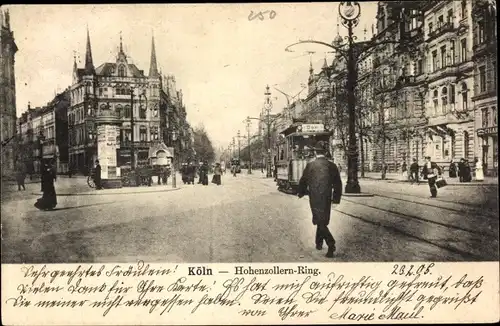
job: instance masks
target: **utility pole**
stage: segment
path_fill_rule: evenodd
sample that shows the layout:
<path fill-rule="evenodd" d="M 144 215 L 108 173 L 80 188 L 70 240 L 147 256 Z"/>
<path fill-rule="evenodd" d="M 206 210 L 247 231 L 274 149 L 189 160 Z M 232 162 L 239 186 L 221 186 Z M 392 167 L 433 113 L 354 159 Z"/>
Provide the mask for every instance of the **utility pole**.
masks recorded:
<path fill-rule="evenodd" d="M 265 108 L 267 115 L 267 119 L 266 123 L 267 127 L 267 140 L 268 145 L 267 156 L 267 170 L 266 177 L 272 177 L 271 164 L 272 164 L 271 157 L 271 127 L 270 112 L 272 108 L 271 95 L 269 85 L 266 86 L 264 110 Z"/>
<path fill-rule="evenodd" d="M 246 123 L 247 121 L 246 129 L 247 127 L 247 139 L 248 143 L 249 159 L 248 174 L 252 174 L 252 157 L 250 141 L 250 124 L 251 122 L 249 117 L 248 116 Z"/>
<path fill-rule="evenodd" d="M 131 128 L 131 141 L 130 145 L 131 157 L 131 170 L 135 170 L 135 160 L 134 139 L 134 88 L 132 87 L 130 88 L 131 102 L 130 120 Z"/>
<path fill-rule="evenodd" d="M 238 143 L 238 160 L 241 160 L 241 152 L 240 142 L 241 134 L 240 136 L 240 131 L 239 129 L 237 133 Z"/>

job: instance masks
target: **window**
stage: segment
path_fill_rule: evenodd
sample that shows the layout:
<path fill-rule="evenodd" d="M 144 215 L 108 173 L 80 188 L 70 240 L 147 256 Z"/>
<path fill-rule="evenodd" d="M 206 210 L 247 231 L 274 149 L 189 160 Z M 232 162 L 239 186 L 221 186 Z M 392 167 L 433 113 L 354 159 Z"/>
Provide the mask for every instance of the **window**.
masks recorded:
<path fill-rule="evenodd" d="M 153 110 L 152 114 L 153 112 L 153 117 L 158 117 L 158 104 L 154 104 L 153 106 Z"/>
<path fill-rule="evenodd" d="M 443 27 L 444 22 L 444 18 L 442 15 L 438 17 L 437 29 L 439 29 Z"/>
<path fill-rule="evenodd" d="M 148 128 L 140 126 L 140 131 L 139 135 L 140 137 L 140 141 L 147 141 L 147 129 Z"/>
<path fill-rule="evenodd" d="M 449 9 L 448 11 L 447 18 L 447 23 L 448 23 L 452 24 L 453 22 L 453 9 Z"/>
<path fill-rule="evenodd" d="M 434 110 L 433 115 L 437 115 L 438 111 L 438 90 L 434 90 L 433 95 L 433 106 Z"/>
<path fill-rule="evenodd" d="M 118 104 L 115 108 L 115 110 L 118 116 L 122 116 L 120 115 L 123 114 L 123 109 L 122 105 Z"/>
<path fill-rule="evenodd" d="M 494 61 L 492 62 L 493 70 L 493 87 L 496 91 L 497 85 L 497 65 L 496 61 Z"/>
<path fill-rule="evenodd" d="M 447 87 L 443 87 L 441 92 L 442 106 L 442 113 L 446 114 L 448 111 L 448 91 Z"/>
<path fill-rule="evenodd" d="M 158 140 L 158 127 L 152 127 L 151 130 L 151 140 L 155 140 L 154 141 Z"/>
<path fill-rule="evenodd" d="M 478 34 L 477 35 L 478 44 L 482 44 L 485 43 L 486 40 L 485 35 L 485 22 L 484 20 L 480 20 L 477 24 L 478 28 L 477 31 Z"/>
<path fill-rule="evenodd" d="M 488 126 L 488 108 L 483 108 L 482 110 L 482 114 L 481 118 L 482 122 L 481 124 L 483 128 L 489 127 Z"/>
<path fill-rule="evenodd" d="M 441 65 L 443 68 L 447 66 L 446 63 L 446 46 L 442 46 L 441 49 Z"/>
<path fill-rule="evenodd" d="M 125 118 L 130 118 L 131 113 L 130 106 L 128 105 L 126 105 L 124 109 L 124 114 Z"/>
<path fill-rule="evenodd" d="M 125 77 L 126 75 L 125 67 L 122 65 L 120 65 L 118 69 L 118 76 L 121 77 Z"/>
<path fill-rule="evenodd" d="M 423 74 L 423 60 L 421 59 L 420 58 L 417 62 L 417 75 Z"/>
<path fill-rule="evenodd" d="M 469 133 L 466 131 L 463 132 L 464 141 L 463 139 L 464 153 L 464 158 L 466 158 L 467 159 L 469 155 Z"/>
<path fill-rule="evenodd" d="M 492 119 L 492 124 L 490 125 L 494 126 L 497 126 L 497 109 L 496 107 L 492 107 L 492 115 L 491 113 Z"/>
<path fill-rule="evenodd" d="M 450 85 L 449 103 L 451 104 L 455 104 L 455 85 L 451 84 L 453 85 Z"/>
<path fill-rule="evenodd" d="M 436 50 L 432 52 L 432 66 L 433 72 L 439 69 L 439 65 L 437 55 L 437 50 Z"/>
<path fill-rule="evenodd" d="M 429 32 L 428 30 L 429 38 L 433 32 L 433 24 L 434 23 L 430 22 L 429 21 L 428 26 Z"/>
<path fill-rule="evenodd" d="M 479 88 L 481 93 L 486 91 L 486 68 L 485 66 L 481 66 L 480 68 L 479 66 Z"/>
<path fill-rule="evenodd" d="M 455 48 L 455 41 L 453 40 L 451 41 L 450 42 L 450 64 L 453 65 L 455 64 L 455 55 L 456 57 Z"/>
<path fill-rule="evenodd" d="M 95 135 L 94 136 L 94 132 L 92 128 L 93 127 L 89 127 L 87 130 L 87 132 L 89 140 L 93 140 Z"/>
<path fill-rule="evenodd" d="M 467 41 L 465 38 L 461 40 L 461 62 L 463 62 L 467 61 Z"/>
<path fill-rule="evenodd" d="M 141 104 L 139 112 L 140 118 L 141 119 L 146 119 L 147 117 L 146 107 L 142 105 Z"/>
<path fill-rule="evenodd" d="M 467 15 L 467 4 L 466 0 L 462 0 L 461 5 L 461 19 L 465 19 Z"/>
<path fill-rule="evenodd" d="M 99 88 L 99 96 L 103 96 L 103 88 Z"/>
<path fill-rule="evenodd" d="M 462 89 L 462 109 L 463 111 L 467 111 L 468 109 L 468 92 L 467 85 L 464 83 L 463 82 L 461 87 Z"/>

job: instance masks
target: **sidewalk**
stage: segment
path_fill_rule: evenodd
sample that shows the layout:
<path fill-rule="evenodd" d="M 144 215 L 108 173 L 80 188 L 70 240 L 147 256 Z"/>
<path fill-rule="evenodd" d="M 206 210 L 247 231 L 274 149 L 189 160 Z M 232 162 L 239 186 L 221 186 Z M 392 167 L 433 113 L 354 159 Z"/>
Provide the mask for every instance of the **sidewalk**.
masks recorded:
<path fill-rule="evenodd" d="M 404 180 L 401 174 L 397 173 L 386 173 L 386 179 L 384 180 L 381 179 L 381 172 L 365 172 L 365 176 L 364 179 L 368 179 L 372 180 L 383 181 L 390 183 L 410 183 L 410 180 Z M 485 177 L 483 181 L 475 181 L 464 183 L 459 182 L 459 178 L 450 178 L 444 175 L 444 178 L 449 185 L 471 186 L 492 185 L 498 185 L 498 178 L 494 177 Z M 427 184 L 427 181 L 424 179 L 420 179 L 420 184 Z M 346 175 L 343 172 L 342 175 Z"/>

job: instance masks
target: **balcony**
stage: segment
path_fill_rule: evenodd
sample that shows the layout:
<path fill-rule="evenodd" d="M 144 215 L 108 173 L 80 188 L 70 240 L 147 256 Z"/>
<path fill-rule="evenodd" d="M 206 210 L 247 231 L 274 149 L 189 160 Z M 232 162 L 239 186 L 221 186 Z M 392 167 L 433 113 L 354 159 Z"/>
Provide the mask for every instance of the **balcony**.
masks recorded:
<path fill-rule="evenodd" d="M 473 59 L 475 59 L 480 56 L 486 54 L 491 53 L 495 53 L 496 51 L 495 46 L 495 42 L 485 39 L 483 42 L 474 44 L 473 47 Z"/>
<path fill-rule="evenodd" d="M 149 141 L 134 141 L 134 148 L 148 148 L 150 147 L 152 143 Z M 131 144 L 131 142 L 126 140 L 120 142 L 120 148 L 129 148 Z"/>
<path fill-rule="evenodd" d="M 429 42 L 440 37 L 449 33 L 454 33 L 457 31 L 454 27 L 452 22 L 446 22 L 448 23 L 444 23 L 435 30 L 430 32 L 429 33 L 426 42 Z"/>
<path fill-rule="evenodd" d="M 443 68 L 441 68 L 432 72 L 428 74 L 428 81 L 431 82 L 440 79 L 452 76 L 456 76 L 459 72 L 457 65 L 451 65 Z"/>

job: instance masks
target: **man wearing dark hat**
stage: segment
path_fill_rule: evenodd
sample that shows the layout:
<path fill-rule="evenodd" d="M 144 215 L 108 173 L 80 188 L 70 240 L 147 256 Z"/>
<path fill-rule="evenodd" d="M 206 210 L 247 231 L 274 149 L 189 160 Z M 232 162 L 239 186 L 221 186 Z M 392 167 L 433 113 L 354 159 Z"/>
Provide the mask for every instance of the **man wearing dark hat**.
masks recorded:
<path fill-rule="evenodd" d="M 308 163 L 299 182 L 298 191 L 299 198 L 304 196 L 308 191 L 310 205 L 313 217 L 312 218 L 313 225 L 317 225 L 316 234 L 316 249 L 321 250 L 323 245 L 324 240 L 328 246 L 328 250 L 326 257 L 332 258 L 336 248 L 334 239 L 328 228 L 329 220 L 330 222 L 331 206 L 332 202 L 336 204 L 340 203 L 342 192 L 342 183 L 338 169 L 336 165 L 325 157 L 327 151 L 325 142 L 319 140 L 314 149 L 316 159 Z"/>

